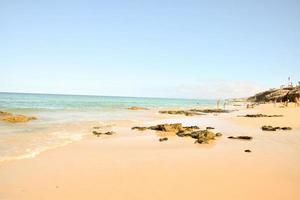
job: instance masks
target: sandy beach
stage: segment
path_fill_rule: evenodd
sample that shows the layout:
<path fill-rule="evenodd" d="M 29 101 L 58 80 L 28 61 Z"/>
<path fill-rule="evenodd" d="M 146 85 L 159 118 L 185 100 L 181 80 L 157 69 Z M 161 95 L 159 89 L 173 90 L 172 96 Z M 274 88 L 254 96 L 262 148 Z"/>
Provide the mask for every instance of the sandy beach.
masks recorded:
<path fill-rule="evenodd" d="M 33 158 L 0 163 L 0 200 L 40 199 L 138 199 L 244 199 L 299 199 L 300 173 L 300 124 L 299 117 L 300 109 L 292 104 L 287 108 L 275 108 L 273 104 L 266 104 L 250 109 L 241 108 L 239 111 L 215 115 L 211 114 L 191 117 L 154 114 L 150 111 L 131 111 L 135 112 L 150 112 L 154 117 L 150 120 L 105 122 L 111 125 L 106 128 L 117 132 L 113 136 L 95 137 L 92 133 L 81 140 L 68 145 L 44 152 Z M 179 122 L 185 125 L 197 125 L 201 127 L 211 126 L 224 135 L 209 144 L 195 144 L 191 138 L 181 138 L 174 136 L 169 136 L 169 140 L 165 142 L 159 142 L 157 132 L 148 130 L 143 132 L 131 130 L 131 126 L 148 125 L 153 125 L 168 122 Z M 292 126 L 293 130 L 287 131 L 265 132 L 260 129 L 261 125 Z M 284 117 L 256 118 L 245 118 L 236 116 L 250 113 L 275 114 L 280 114 Z M 252 136 L 253 140 L 247 141 L 227 139 L 228 136 L 237 136 L 244 135 Z M 243 151 L 247 149 L 251 149 L 251 154 Z"/>

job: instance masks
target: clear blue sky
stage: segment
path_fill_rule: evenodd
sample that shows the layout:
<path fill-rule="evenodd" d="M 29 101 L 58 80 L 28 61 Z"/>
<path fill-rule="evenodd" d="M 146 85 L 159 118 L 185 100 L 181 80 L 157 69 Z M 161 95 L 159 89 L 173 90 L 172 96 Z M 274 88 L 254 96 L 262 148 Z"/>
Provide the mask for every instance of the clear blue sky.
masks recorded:
<path fill-rule="evenodd" d="M 137 96 L 205 98 L 244 96 L 266 88 L 278 86 L 286 82 L 290 74 L 295 82 L 300 80 L 300 0 L 245 0 L 175 1 L 154 0 L 144 1 L 113 1 L 68 0 L 30 1 L 0 0 L 0 91 L 13 92 L 27 92 Z"/>

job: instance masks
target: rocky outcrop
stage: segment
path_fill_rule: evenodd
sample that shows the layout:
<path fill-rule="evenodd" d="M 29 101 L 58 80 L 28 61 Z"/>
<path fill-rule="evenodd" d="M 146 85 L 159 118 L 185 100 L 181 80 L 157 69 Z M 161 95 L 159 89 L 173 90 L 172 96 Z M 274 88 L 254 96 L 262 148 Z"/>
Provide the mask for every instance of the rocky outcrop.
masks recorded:
<path fill-rule="evenodd" d="M 288 87 L 277 89 L 271 89 L 257 94 L 253 96 L 248 98 L 248 101 L 259 102 L 269 102 L 274 101 L 278 102 L 283 101 L 295 102 L 296 97 L 300 98 L 300 86 L 296 86 L 298 87 Z"/>
<path fill-rule="evenodd" d="M 14 115 L 11 113 L 0 111 L 0 120 L 7 122 L 14 123 L 27 122 L 32 120 L 36 120 L 37 119 L 36 117 L 32 117 L 31 115 L 31 117 L 23 115 Z"/>
<path fill-rule="evenodd" d="M 291 101 L 295 101 L 296 98 L 300 98 L 300 85 L 299 87 L 289 91 L 286 96 L 286 100 L 287 99 Z"/>

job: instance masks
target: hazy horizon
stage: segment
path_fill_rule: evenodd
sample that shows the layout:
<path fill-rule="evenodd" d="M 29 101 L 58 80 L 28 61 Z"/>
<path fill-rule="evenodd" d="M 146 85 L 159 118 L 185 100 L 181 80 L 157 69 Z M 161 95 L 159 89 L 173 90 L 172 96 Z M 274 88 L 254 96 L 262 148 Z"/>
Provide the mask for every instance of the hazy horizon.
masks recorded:
<path fill-rule="evenodd" d="M 167 98 L 210 99 L 246 97 L 266 89 L 286 84 L 290 75 L 294 84 L 300 80 L 300 1 L 292 0 L 272 0 L 242 2 L 233 0 L 227 1 L 216 0 L 212 1 L 101 1 L 88 0 L 84 1 L 11 1 L 1 0 L 0 5 L 0 67 L 2 76 L 0 80 L 0 92 L 59 94 Z"/>

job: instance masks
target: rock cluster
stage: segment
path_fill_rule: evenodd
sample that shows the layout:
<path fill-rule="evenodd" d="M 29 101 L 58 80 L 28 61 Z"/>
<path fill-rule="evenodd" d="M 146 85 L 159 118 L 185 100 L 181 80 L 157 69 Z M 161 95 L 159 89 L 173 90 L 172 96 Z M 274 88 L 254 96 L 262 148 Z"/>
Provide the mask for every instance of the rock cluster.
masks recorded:
<path fill-rule="evenodd" d="M 264 131 L 269 131 L 284 130 L 292 130 L 292 128 L 290 127 L 280 127 L 266 126 L 267 125 L 263 126 L 260 128 Z"/>
<path fill-rule="evenodd" d="M 190 137 L 194 139 L 196 139 L 195 143 L 201 143 L 199 144 L 205 143 L 209 143 L 210 140 L 214 140 L 216 136 L 217 137 L 219 137 L 223 135 L 220 133 L 215 133 L 207 129 L 206 130 L 202 130 L 197 126 L 184 126 L 183 127 L 181 123 L 176 123 L 172 124 L 160 124 L 155 126 L 145 127 L 134 127 L 131 129 L 136 130 L 146 130 L 146 129 L 158 131 L 167 132 L 174 132 L 179 137 Z M 162 138 L 158 141 L 164 141 L 167 139 L 161 140 Z"/>
<path fill-rule="evenodd" d="M 248 115 L 238 116 L 241 117 L 248 117 L 252 118 L 265 117 L 283 117 L 283 115 L 272 115 L 258 114 L 246 114 Z"/>
<path fill-rule="evenodd" d="M 188 110 L 165 110 L 159 111 L 159 113 L 164 114 L 180 115 L 191 116 L 198 115 L 202 115 L 208 113 L 226 113 L 230 112 L 229 110 L 219 109 L 192 109 Z"/>
<path fill-rule="evenodd" d="M 23 115 L 14 115 L 10 113 L 6 112 L 0 111 L 0 120 L 12 123 L 27 122 L 32 120 L 36 120 L 38 118 L 34 117 L 30 117 Z"/>

